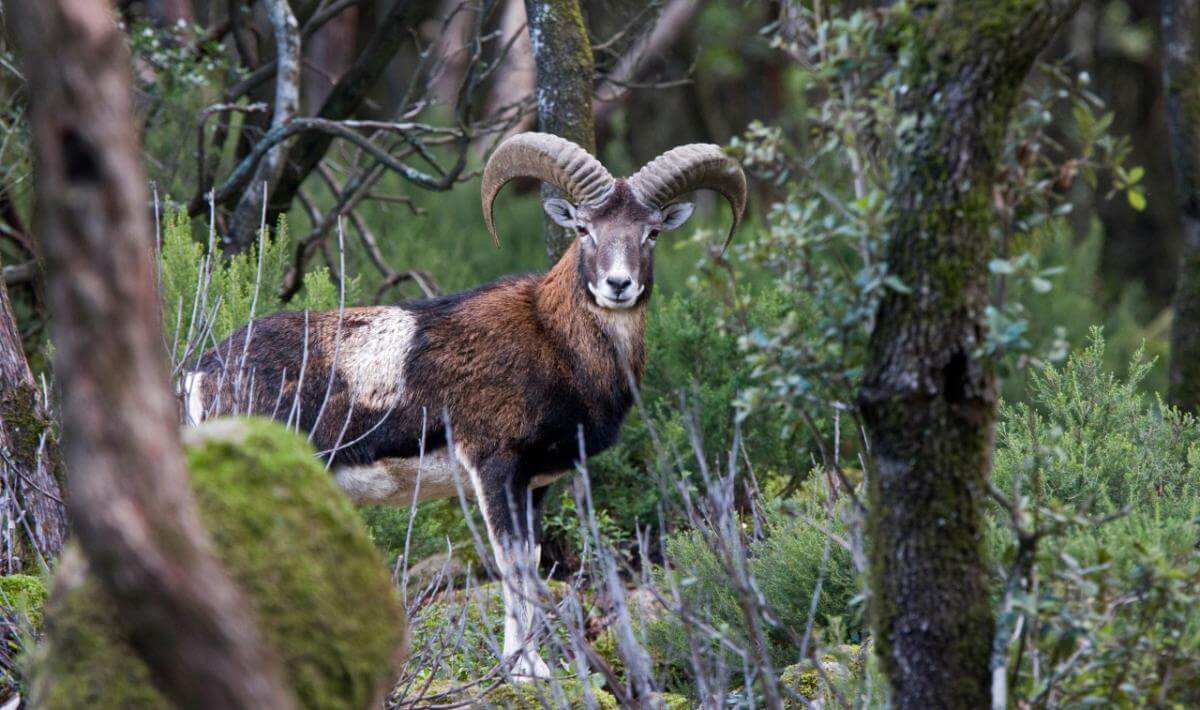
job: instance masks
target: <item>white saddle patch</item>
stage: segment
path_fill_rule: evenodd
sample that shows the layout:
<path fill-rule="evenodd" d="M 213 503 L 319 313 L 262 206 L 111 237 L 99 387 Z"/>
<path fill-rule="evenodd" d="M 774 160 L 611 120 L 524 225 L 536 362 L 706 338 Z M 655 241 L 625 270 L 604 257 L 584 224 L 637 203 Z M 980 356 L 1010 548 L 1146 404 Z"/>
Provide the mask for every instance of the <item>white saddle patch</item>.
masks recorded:
<path fill-rule="evenodd" d="M 343 334 L 343 340 L 338 350 L 336 367 L 348 384 L 356 399 L 356 406 L 371 411 L 385 411 L 402 405 L 402 397 L 405 387 L 404 367 L 416 328 L 416 317 L 400 307 L 387 307 L 372 312 L 366 325 Z"/>

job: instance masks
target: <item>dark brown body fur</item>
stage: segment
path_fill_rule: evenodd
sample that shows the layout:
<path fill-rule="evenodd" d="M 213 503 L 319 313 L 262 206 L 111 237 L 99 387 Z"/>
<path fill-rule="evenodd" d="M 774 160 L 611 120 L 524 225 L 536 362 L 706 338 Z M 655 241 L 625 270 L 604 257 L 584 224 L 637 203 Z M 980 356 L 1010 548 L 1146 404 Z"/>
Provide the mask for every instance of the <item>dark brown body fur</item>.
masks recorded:
<path fill-rule="evenodd" d="M 512 277 L 462 294 L 380 308 L 357 308 L 336 312 L 274 314 L 255 321 L 204 355 L 198 371 L 205 374 L 201 390 L 206 413 L 256 413 L 295 423 L 334 464 L 361 465 L 385 458 L 417 456 L 424 438 L 426 452 L 446 445 L 446 421 L 450 422 L 454 441 L 475 459 L 499 455 L 513 458 L 516 471 L 524 477 L 570 468 L 579 455 L 578 432 L 582 426 L 588 456 L 611 446 L 632 400 L 631 386 L 640 381 L 644 366 L 644 302 L 630 311 L 615 313 L 596 307 L 583 286 L 576 244 L 546 276 Z M 393 308 L 412 315 L 415 328 L 407 348 L 393 356 L 402 359 L 403 389 L 385 406 L 363 407 L 338 366 L 354 357 L 355 335 Z M 298 374 L 305 361 L 303 381 Z"/>

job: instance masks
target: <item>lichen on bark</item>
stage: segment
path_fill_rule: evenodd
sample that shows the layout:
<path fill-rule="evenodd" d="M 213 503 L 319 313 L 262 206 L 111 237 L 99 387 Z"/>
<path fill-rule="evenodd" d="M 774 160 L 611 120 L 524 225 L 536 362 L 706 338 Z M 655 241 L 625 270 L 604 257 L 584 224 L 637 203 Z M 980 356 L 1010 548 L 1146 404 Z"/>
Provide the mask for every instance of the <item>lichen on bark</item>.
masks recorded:
<path fill-rule="evenodd" d="M 988 593 L 981 508 L 990 466 L 996 399 L 992 365 L 980 355 L 986 334 L 984 314 L 988 299 L 988 259 L 992 253 L 990 196 L 1001 143 L 1021 85 L 1037 53 L 1078 3 L 1071 0 L 960 0 L 921 10 L 897 9 L 889 35 L 897 39 L 904 73 L 896 100 L 898 117 L 891 166 L 888 269 L 909 288 L 888 293 L 880 304 L 860 398 L 873 456 L 869 485 L 872 589 L 871 614 L 878 654 L 899 707 L 979 707 L 989 705 L 989 661 L 993 622 Z"/>
<path fill-rule="evenodd" d="M 595 154 L 595 139 L 592 109 L 594 69 L 593 55 L 579 0 L 525 0 L 531 49 L 534 57 L 537 75 L 536 95 L 538 130 L 560 136 L 576 143 Z M 547 252 L 552 262 L 558 261 L 575 236 L 554 223 L 547 217 L 544 223 Z M 543 186 L 544 197 L 563 197 L 555 188 Z"/>
<path fill-rule="evenodd" d="M 1200 411 L 1200 53 L 1200 0 L 1163 0 L 1161 8 L 1164 75 L 1168 122 L 1172 143 L 1172 161 L 1175 172 L 1183 239 L 1179 279 L 1174 301 L 1169 372 L 1169 398 L 1172 404 L 1192 413 Z"/>

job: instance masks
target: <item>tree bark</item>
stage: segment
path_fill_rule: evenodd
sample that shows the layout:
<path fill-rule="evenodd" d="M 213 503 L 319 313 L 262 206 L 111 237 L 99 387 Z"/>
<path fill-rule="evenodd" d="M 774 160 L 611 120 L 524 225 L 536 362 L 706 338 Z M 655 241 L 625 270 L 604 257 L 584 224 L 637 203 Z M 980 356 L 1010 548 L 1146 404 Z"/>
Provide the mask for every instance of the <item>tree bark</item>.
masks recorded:
<path fill-rule="evenodd" d="M 484 111 L 493 112 L 504 106 L 514 103 L 534 94 L 536 87 L 536 73 L 530 45 L 525 12 L 524 0 L 506 0 L 497 28 L 500 38 L 500 46 L 511 47 L 495 72 L 496 78 L 493 82 Z M 512 129 L 512 134 L 530 130 L 536 120 L 535 116 L 523 115 L 518 123 Z"/>
<path fill-rule="evenodd" d="M 592 111 L 594 71 L 593 54 L 578 0 L 525 0 L 526 12 L 532 52 L 535 61 L 537 80 L 536 97 L 538 130 L 567 138 L 595 155 L 595 135 Z M 557 261 L 570 245 L 576 236 L 555 223 L 546 215 L 544 231 L 548 255 L 552 263 Z M 544 197 L 564 197 L 554 188 L 543 184 L 542 191 Z"/>
<path fill-rule="evenodd" d="M 0 541 L 0 567 L 5 575 L 28 570 L 36 574 L 38 558 L 50 562 L 61 552 L 68 530 L 62 490 L 60 485 L 61 463 L 52 421 L 46 410 L 22 347 L 21 339 L 11 308 L 6 283 L 0 279 L 0 473 L 3 532 Z"/>
<path fill-rule="evenodd" d="M 168 383 L 146 190 L 135 129 L 129 55 L 108 3 L 101 0 L 12 0 L 5 5 L 14 20 L 29 87 L 30 117 L 36 161 L 36 227 L 47 261 L 47 291 L 55 317 L 56 374 L 63 398 L 63 441 L 71 491 L 69 510 L 81 546 L 98 578 L 116 602 L 135 647 L 152 671 L 156 682 L 177 705 L 188 708 L 291 708 L 295 703 L 282 684 L 279 665 L 263 646 L 253 614 L 218 562 L 194 509 L 178 439 L 178 413 Z"/>
<path fill-rule="evenodd" d="M 162 26 L 170 26 L 176 24 L 180 19 L 190 23 L 194 17 L 190 0 L 148 0 L 146 4 L 148 14 L 153 21 Z"/>
<path fill-rule="evenodd" d="M 1196 53 L 1200 44 L 1200 0 L 1163 0 L 1161 8 L 1164 76 L 1164 84 L 1167 101 L 1167 120 L 1172 142 L 1172 155 L 1175 172 L 1183 239 L 1181 265 L 1175 298 L 1171 337 L 1169 398 L 1172 404 L 1190 412 L 1200 411 L 1200 56 Z"/>
<path fill-rule="evenodd" d="M 907 285 L 907 294 L 890 289 L 878 309 L 860 401 L 869 434 L 873 464 L 870 472 L 871 610 L 877 650 L 892 687 L 896 707 L 942 708 L 989 706 L 989 657 L 994 624 L 989 600 L 981 508 L 991 463 L 996 401 L 992 365 L 979 355 L 985 336 L 984 312 L 988 299 L 992 186 L 1005 130 L 1025 77 L 1039 51 L 1078 4 L 1078 0 L 961 0 L 942 2 L 914 19 L 905 51 L 910 60 L 897 101 L 896 142 L 890 164 L 889 271 Z"/>

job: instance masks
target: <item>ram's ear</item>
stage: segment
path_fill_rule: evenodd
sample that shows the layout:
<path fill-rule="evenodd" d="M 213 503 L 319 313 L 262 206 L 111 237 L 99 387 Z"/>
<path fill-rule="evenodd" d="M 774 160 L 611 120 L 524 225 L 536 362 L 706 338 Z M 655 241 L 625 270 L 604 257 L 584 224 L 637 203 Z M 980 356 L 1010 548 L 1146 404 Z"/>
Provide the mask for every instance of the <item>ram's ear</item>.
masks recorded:
<path fill-rule="evenodd" d="M 689 219 L 693 212 L 694 208 L 694 204 L 689 202 L 672 203 L 662 209 L 662 222 L 659 229 L 663 231 L 667 231 L 675 229 L 681 226 Z"/>
<path fill-rule="evenodd" d="M 571 228 L 575 228 L 576 210 L 574 206 L 566 200 L 558 198 L 551 198 L 544 201 L 543 206 L 545 211 L 555 223 L 564 227 Z"/>

